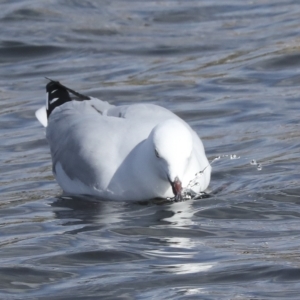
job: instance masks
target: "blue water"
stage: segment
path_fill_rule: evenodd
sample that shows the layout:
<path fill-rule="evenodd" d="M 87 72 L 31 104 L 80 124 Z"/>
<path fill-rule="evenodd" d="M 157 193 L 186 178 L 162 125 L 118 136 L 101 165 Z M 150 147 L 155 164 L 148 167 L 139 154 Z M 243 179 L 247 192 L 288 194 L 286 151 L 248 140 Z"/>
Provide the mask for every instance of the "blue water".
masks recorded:
<path fill-rule="evenodd" d="M 0 152 L 0 299 L 300 299 L 300 231 L 299 146 L 300 20 L 300 5 L 297 0 L 212 1 L 129 1 L 62 0 L 44 1 L 5 1 L 0 2 Z M 91 198 L 65 198 L 52 175 L 50 153 L 44 130 L 34 117 L 34 111 L 44 104 L 46 76 L 58 80 L 74 89 L 117 105 L 144 102 L 159 104 L 175 112 L 192 126 L 203 140 L 209 160 L 214 160 L 209 198 L 178 203 L 136 203 L 101 201 Z"/>

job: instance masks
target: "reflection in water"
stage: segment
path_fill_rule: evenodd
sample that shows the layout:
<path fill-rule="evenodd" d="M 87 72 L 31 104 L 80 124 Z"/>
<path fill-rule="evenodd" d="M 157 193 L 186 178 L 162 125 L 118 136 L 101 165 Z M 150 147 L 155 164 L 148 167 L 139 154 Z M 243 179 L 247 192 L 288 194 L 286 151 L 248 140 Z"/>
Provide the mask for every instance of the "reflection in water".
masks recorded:
<path fill-rule="evenodd" d="M 194 215 L 197 210 L 195 209 L 193 201 L 184 201 L 186 202 L 173 203 L 164 207 L 164 210 L 171 213 L 161 220 L 168 222 L 162 225 L 154 225 L 154 227 L 165 233 L 165 237 L 160 237 L 159 242 L 162 246 L 155 249 L 145 251 L 147 254 L 158 258 L 165 261 L 165 264 L 160 260 L 158 265 L 150 265 L 155 271 L 176 274 L 180 274 L 197 273 L 206 271 L 213 267 L 216 263 L 206 263 L 208 262 L 197 263 L 196 257 L 198 257 L 200 249 L 201 239 L 203 236 L 203 232 L 201 232 L 201 227 L 197 222 L 199 221 L 194 221 Z M 179 263 L 169 264 L 168 261 L 184 261 L 186 263 Z M 190 231 L 194 226 L 196 228 L 192 235 Z"/>
<path fill-rule="evenodd" d="M 94 198 L 90 196 L 62 196 L 53 202 L 51 206 L 55 208 L 60 208 L 54 210 L 55 215 L 57 219 L 61 219 L 63 222 L 62 226 L 67 226 L 68 228 L 77 227 L 68 233 L 76 233 L 84 231 L 96 230 L 106 226 L 112 226 L 121 222 L 122 222 L 122 213 L 121 213 L 123 206 L 126 206 L 126 203 L 122 202 L 112 202 L 100 200 Z"/>
<path fill-rule="evenodd" d="M 184 227 L 182 228 L 187 227 L 194 225 L 193 216 L 195 212 L 193 205 L 193 201 L 186 201 L 182 202 L 174 203 L 173 204 L 166 207 L 167 211 L 171 211 L 173 216 L 165 218 L 166 221 L 170 222 L 174 228 L 175 227 L 179 228 Z"/>
<path fill-rule="evenodd" d="M 176 264 L 170 265 L 165 265 L 161 264 L 156 266 L 151 266 L 152 269 L 153 267 L 154 272 L 157 272 L 161 274 L 163 273 L 168 274 L 168 273 L 181 275 L 179 274 L 186 274 L 199 273 L 207 271 L 212 268 L 215 264 L 203 263 L 197 263 L 193 262 L 195 263 Z"/>
<path fill-rule="evenodd" d="M 159 205 L 149 202 L 144 204 L 104 201 L 96 201 L 91 197 L 61 197 L 52 203 L 56 217 L 62 220 L 62 226 L 69 228 L 64 234 L 80 234 L 84 233 L 89 235 L 89 243 L 93 244 L 97 252 L 83 252 L 79 249 L 74 249 L 77 255 L 74 261 L 74 255 L 56 256 L 51 259 L 41 260 L 42 264 L 57 261 L 62 265 L 69 264 L 78 259 L 83 263 L 87 264 L 87 258 L 90 257 L 90 262 L 99 263 L 103 261 L 104 249 L 106 261 L 115 260 L 122 262 L 125 258 L 134 261 L 137 257 L 132 250 L 132 245 L 138 240 L 142 241 L 140 259 L 150 258 L 149 266 L 155 272 L 170 274 L 183 274 L 203 272 L 209 270 L 214 264 L 205 262 L 199 263 L 196 258 L 199 253 L 199 242 L 201 245 L 201 237 L 205 236 L 194 219 L 195 209 L 193 201 L 189 201 Z M 191 228 L 198 226 L 194 231 L 191 239 Z M 159 265 L 151 262 L 158 259 Z M 127 226 L 135 223 L 135 227 Z M 146 237 L 141 240 L 141 235 Z"/>

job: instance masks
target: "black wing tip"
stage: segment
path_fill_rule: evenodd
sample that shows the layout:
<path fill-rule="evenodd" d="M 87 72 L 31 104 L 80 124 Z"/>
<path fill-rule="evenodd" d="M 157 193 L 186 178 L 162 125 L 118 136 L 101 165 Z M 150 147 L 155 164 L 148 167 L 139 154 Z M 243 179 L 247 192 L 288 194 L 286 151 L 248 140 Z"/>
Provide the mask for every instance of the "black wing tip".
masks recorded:
<path fill-rule="evenodd" d="M 50 81 L 50 82 L 54 82 L 59 83 L 59 81 L 57 81 L 50 79 L 50 78 L 45 76 L 44 78 Z"/>
<path fill-rule="evenodd" d="M 92 99 L 91 98 L 85 95 L 79 93 L 63 85 L 58 81 L 53 80 L 47 77 L 44 77 L 49 81 L 46 86 L 47 95 L 46 106 L 48 119 L 53 109 L 67 102 L 72 101 L 71 96 L 70 98 L 70 93 L 77 97 L 79 101 L 88 100 Z"/>
<path fill-rule="evenodd" d="M 46 89 L 48 85 L 57 84 L 57 85 L 61 85 L 59 81 L 56 81 L 51 79 L 47 77 L 44 78 L 50 81 L 47 83 L 46 87 Z"/>
<path fill-rule="evenodd" d="M 66 88 L 59 83 L 59 82 L 51 80 L 46 86 L 47 96 L 46 103 L 47 117 L 49 118 L 50 115 L 53 110 L 57 107 L 63 104 L 72 100 Z"/>

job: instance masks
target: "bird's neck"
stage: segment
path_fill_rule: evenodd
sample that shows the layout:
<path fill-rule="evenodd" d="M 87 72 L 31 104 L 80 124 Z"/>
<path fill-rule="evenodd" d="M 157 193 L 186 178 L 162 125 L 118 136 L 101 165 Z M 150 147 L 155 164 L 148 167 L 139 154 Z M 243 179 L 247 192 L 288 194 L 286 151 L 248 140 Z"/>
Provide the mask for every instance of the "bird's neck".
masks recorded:
<path fill-rule="evenodd" d="M 165 197 L 168 190 L 170 190 L 170 186 L 169 182 L 165 180 L 160 176 L 159 171 L 157 164 L 155 160 L 156 158 L 154 154 L 154 148 L 152 144 L 151 144 L 149 140 L 145 140 L 136 147 L 140 147 L 139 148 L 134 157 L 133 169 L 134 176 L 139 184 L 139 188 L 144 190 L 148 190 L 148 193 L 153 195 L 152 198 L 159 197 Z"/>

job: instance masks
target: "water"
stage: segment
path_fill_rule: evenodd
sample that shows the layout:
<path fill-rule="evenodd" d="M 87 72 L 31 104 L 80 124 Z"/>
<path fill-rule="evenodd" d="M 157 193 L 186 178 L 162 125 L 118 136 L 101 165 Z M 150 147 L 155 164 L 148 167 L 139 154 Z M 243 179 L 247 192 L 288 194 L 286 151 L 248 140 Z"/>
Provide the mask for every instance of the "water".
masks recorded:
<path fill-rule="evenodd" d="M 48 1 L 5 0 L 0 2 L 0 133 L 1 137 L 0 192 L 0 299 L 281 299 L 299 299 L 300 259 L 299 137 L 300 29 L 300 6 L 298 0 L 206 1 L 129 1 L 58 0 Z M 209 160 L 214 160 L 210 197 L 178 203 L 150 202 L 146 204 L 102 201 L 79 198 L 64 198 L 52 175 L 49 150 L 43 130 L 34 117 L 34 111 L 44 104 L 46 75 L 84 93 L 118 104 L 143 102 L 160 104 L 170 109 L 186 120 L 203 139 Z"/>

